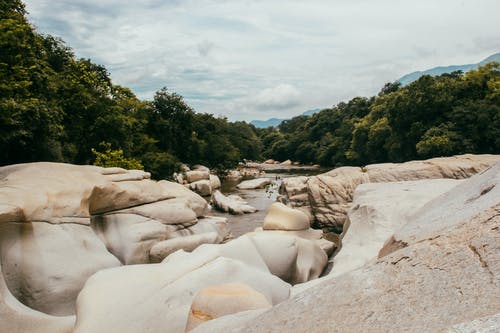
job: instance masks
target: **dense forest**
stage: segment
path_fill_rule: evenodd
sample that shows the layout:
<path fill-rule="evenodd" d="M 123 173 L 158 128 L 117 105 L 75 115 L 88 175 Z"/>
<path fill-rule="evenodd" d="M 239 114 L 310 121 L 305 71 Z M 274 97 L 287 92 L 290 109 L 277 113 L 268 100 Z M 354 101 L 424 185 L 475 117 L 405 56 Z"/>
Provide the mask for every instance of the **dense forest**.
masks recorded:
<path fill-rule="evenodd" d="M 310 116 L 299 116 L 286 121 L 276 128 L 258 129 L 244 122 L 229 122 L 226 118 L 195 112 L 179 95 L 164 88 L 158 89 L 152 101 L 140 101 L 129 88 L 113 84 L 106 68 L 87 59 L 77 59 L 71 49 L 61 39 L 39 33 L 27 20 L 24 4 L 18 0 L 0 0 L 0 165 L 37 161 L 53 161 L 147 169 L 156 178 L 169 177 L 180 163 L 203 164 L 220 171 L 233 167 L 243 159 L 256 160 L 264 158 L 285 159 L 328 166 L 359 165 L 376 162 L 397 161 L 465 153 L 500 153 L 500 68 L 498 63 L 492 63 L 464 74 L 457 72 L 436 77 L 426 76 L 404 87 L 394 83 L 387 83 L 377 96 L 369 98 L 358 97 Z"/>
<path fill-rule="evenodd" d="M 300 116 L 284 122 L 275 129 L 264 130 L 260 135 L 265 148 L 262 154 L 279 160 L 288 159 L 297 160 L 306 163 L 318 163 L 325 166 L 358 165 L 387 161 L 398 162 L 417 159 L 466 153 L 500 153 L 500 64 L 492 63 L 466 73 L 456 72 L 435 77 L 427 75 L 402 88 L 398 83 L 387 83 L 377 96 L 369 98 L 357 97 L 346 103 L 340 103 L 333 108 L 324 110 L 309 117 Z"/>
<path fill-rule="evenodd" d="M 48 35 L 39 34 L 27 20 L 24 4 L 18 0 L 1 0 L 0 17 L 0 126 L 0 165 L 36 161 L 55 161 L 85 164 L 118 165 L 131 168 L 145 168 L 157 178 L 169 177 L 180 161 L 187 163 L 201 163 L 221 170 L 232 167 L 244 158 L 255 159 L 260 157 L 261 148 L 254 128 L 244 122 L 230 122 L 225 118 L 218 118 L 208 114 L 195 113 L 178 94 L 162 88 L 155 95 L 153 101 L 140 101 L 129 88 L 113 84 L 106 69 L 88 59 L 76 59 L 74 53 L 61 39 Z"/>

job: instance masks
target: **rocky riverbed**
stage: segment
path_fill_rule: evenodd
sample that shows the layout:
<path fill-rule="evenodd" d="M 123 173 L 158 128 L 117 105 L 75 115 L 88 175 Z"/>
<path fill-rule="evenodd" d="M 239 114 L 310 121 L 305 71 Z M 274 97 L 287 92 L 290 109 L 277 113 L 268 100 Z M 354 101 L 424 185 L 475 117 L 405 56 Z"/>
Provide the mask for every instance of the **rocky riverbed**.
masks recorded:
<path fill-rule="evenodd" d="M 179 183 L 150 181 L 148 172 L 53 163 L 31 163 L 0 168 L 0 332 L 238 332 L 468 332 L 474 329 L 492 333 L 499 328 L 499 255 L 500 155 L 463 155 L 454 157 L 397 164 L 370 165 L 365 168 L 339 168 L 320 175 L 294 177 L 271 175 L 272 189 L 235 189 L 233 184 L 222 184 L 222 194 L 237 193 L 260 211 L 255 213 L 232 215 L 210 211 L 206 200 Z M 337 245 L 327 240 L 322 230 L 311 229 L 310 224 L 338 233 L 342 240 L 342 248 L 337 248 L 330 273 L 320 277 Z"/>

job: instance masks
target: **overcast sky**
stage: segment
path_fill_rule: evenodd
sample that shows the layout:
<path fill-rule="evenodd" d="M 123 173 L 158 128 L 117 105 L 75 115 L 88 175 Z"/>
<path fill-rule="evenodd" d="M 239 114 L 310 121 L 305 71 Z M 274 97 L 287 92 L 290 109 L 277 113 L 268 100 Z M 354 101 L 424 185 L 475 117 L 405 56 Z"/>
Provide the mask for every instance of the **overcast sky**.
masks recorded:
<path fill-rule="evenodd" d="M 385 82 L 393 81 L 407 73 L 441 65 L 475 63 L 500 50 L 500 0 L 340 0 L 218 0 L 25 0 L 30 19 L 38 28 L 40 32 L 62 37 L 79 57 L 90 58 L 110 71 L 114 83 L 129 87 L 142 99 L 152 99 L 155 92 L 163 86 L 182 95 L 196 111 L 226 116 L 231 120 L 245 120 L 289 117 L 310 109 L 328 107 L 356 96 L 370 96 L 376 94 Z"/>

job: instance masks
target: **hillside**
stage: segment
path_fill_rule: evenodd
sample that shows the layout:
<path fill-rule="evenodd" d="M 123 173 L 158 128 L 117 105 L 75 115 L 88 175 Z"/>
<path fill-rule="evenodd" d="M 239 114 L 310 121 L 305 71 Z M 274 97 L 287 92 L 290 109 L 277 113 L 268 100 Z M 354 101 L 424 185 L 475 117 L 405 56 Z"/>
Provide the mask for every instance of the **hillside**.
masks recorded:
<path fill-rule="evenodd" d="M 436 76 L 457 71 L 467 72 L 473 69 L 476 69 L 480 66 L 482 66 L 490 62 L 500 62 L 500 53 L 497 53 L 490 56 L 478 63 L 474 64 L 455 65 L 445 66 L 440 66 L 436 67 L 426 70 L 422 71 L 418 71 L 405 75 L 396 81 L 401 83 L 402 85 L 406 85 L 420 78 L 421 76 L 426 75 Z"/>
<path fill-rule="evenodd" d="M 251 124 L 258 128 L 262 128 L 275 127 L 279 126 L 283 121 L 288 120 L 291 118 L 271 118 L 267 120 L 254 120 L 250 121 L 250 125 Z M 304 112 L 300 115 L 306 116 L 310 116 L 322 110 L 320 109 L 313 109 Z"/>

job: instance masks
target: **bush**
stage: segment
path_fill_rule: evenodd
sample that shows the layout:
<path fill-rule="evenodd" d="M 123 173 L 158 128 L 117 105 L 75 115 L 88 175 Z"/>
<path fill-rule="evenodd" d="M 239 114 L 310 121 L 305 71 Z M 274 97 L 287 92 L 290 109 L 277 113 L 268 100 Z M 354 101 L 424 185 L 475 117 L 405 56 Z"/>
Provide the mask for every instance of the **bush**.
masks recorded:
<path fill-rule="evenodd" d="M 92 147 L 92 152 L 95 156 L 94 165 L 98 166 L 107 167 L 118 167 L 126 169 L 134 169 L 143 170 L 144 168 L 140 161 L 132 158 L 127 158 L 125 157 L 122 149 L 112 150 L 110 143 L 105 142 L 101 142 L 99 146 L 105 151 L 101 152 L 93 148 Z"/>

